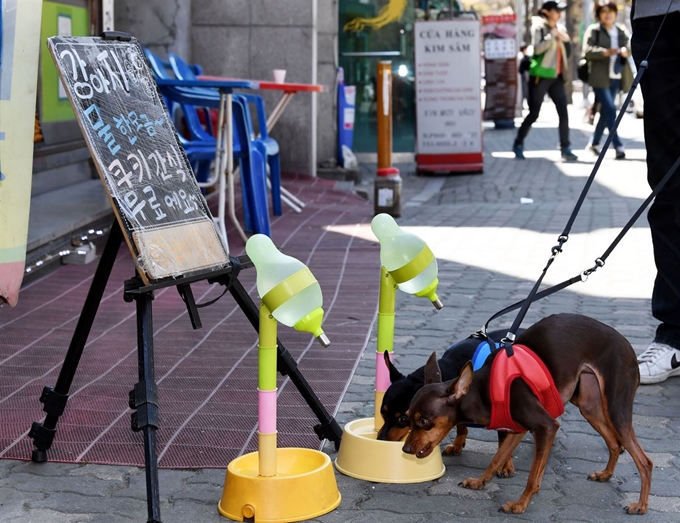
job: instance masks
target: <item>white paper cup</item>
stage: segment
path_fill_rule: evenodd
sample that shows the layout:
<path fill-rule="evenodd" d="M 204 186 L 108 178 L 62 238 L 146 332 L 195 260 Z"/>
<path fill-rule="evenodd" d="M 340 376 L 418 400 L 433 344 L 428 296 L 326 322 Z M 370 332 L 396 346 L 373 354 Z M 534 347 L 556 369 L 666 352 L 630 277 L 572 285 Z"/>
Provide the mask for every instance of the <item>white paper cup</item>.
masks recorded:
<path fill-rule="evenodd" d="M 286 70 L 284 69 L 275 69 L 272 71 L 273 77 L 273 81 L 276 83 L 283 83 L 285 82 Z"/>

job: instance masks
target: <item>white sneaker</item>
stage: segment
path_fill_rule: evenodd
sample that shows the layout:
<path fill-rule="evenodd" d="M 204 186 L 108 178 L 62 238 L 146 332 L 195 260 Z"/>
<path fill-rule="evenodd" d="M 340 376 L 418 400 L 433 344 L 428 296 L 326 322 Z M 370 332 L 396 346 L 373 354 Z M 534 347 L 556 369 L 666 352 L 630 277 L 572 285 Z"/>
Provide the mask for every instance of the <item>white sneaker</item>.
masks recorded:
<path fill-rule="evenodd" d="M 651 384 L 663 382 L 668 378 L 673 376 L 680 375 L 680 351 L 668 345 L 661 343 L 653 342 L 645 351 L 636 358 L 639 364 L 640 378 L 640 384 Z"/>

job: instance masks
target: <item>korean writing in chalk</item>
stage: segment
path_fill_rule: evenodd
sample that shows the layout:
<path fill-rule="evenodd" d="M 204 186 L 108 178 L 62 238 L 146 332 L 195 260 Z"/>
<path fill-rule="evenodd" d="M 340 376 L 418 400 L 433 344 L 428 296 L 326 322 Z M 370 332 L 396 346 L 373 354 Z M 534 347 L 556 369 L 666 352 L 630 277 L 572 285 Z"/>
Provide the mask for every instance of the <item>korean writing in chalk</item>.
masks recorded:
<path fill-rule="evenodd" d="M 145 230 L 202 219 L 209 215 L 205 201 L 198 187 L 146 66 L 139 46 L 90 38 L 57 37 L 49 40 L 54 56 L 84 132 L 88 134 L 90 146 L 103 174 L 107 188 L 131 231 Z"/>

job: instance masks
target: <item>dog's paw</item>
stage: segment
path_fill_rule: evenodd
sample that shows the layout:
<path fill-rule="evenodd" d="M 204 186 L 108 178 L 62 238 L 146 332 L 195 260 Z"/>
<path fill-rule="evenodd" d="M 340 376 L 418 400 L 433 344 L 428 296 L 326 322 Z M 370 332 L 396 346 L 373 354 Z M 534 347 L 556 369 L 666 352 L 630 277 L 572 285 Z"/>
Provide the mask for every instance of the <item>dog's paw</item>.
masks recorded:
<path fill-rule="evenodd" d="M 502 506 L 499 510 L 499 512 L 503 512 L 507 514 L 519 514 L 524 513 L 526 509 L 525 505 L 518 502 L 508 502 Z"/>
<path fill-rule="evenodd" d="M 443 451 L 443 455 L 460 455 L 462 451 L 465 446 L 465 438 L 461 438 L 462 440 L 460 442 L 458 436 L 452 443 L 445 447 Z"/>
<path fill-rule="evenodd" d="M 459 483 L 459 486 L 470 489 L 475 490 L 481 490 L 486 486 L 487 482 L 486 480 L 475 478 L 469 478 Z"/>
<path fill-rule="evenodd" d="M 647 511 L 647 504 L 639 502 L 630 505 L 627 507 L 625 509 L 628 514 L 635 515 L 644 515 Z"/>
<path fill-rule="evenodd" d="M 461 449 L 457 449 L 454 445 L 453 443 L 448 445 L 443 449 L 442 454 L 445 456 L 459 455 L 461 453 Z"/>
<path fill-rule="evenodd" d="M 588 480 L 593 481 L 600 482 L 604 482 L 609 481 L 613 474 L 608 472 L 605 470 L 601 471 L 599 471 L 592 474 L 588 475 Z"/>
<path fill-rule="evenodd" d="M 515 475 L 515 468 L 512 459 L 509 459 L 497 473 L 496 476 L 499 478 L 509 478 Z"/>

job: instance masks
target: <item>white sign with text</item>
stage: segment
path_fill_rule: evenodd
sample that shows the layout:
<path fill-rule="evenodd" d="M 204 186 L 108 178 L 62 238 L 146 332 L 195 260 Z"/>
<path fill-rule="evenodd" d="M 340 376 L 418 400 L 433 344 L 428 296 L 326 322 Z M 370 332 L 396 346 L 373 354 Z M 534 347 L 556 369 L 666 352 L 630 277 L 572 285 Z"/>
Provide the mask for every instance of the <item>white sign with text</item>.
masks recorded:
<path fill-rule="evenodd" d="M 418 154 L 446 154 L 479 153 L 482 149 L 480 22 L 476 20 L 464 19 L 421 22 L 415 22 L 415 59 L 417 114 L 417 134 L 416 145 Z"/>

